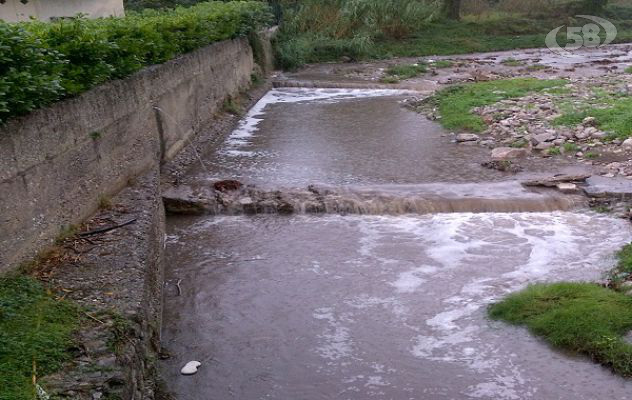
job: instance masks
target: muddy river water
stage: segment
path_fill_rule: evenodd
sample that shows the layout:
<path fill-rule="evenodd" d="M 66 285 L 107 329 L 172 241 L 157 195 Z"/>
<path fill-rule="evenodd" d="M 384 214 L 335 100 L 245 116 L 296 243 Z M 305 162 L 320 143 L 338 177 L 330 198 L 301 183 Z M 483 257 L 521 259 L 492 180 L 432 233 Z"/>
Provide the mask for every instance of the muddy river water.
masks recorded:
<path fill-rule="evenodd" d="M 168 388 L 180 399 L 287 399 L 632 399 L 632 384 L 583 358 L 556 352 L 524 330 L 487 319 L 485 306 L 504 295 L 533 282 L 598 279 L 614 262 L 613 253 L 632 238 L 632 230 L 627 222 L 580 209 L 552 211 L 532 205 L 516 212 L 365 215 L 353 214 L 170 217 L 163 342 L 172 357 L 161 365 Z M 521 196 L 517 177 L 479 166 L 490 157 L 486 149 L 452 144 L 443 129 L 399 105 L 404 93 L 372 90 L 277 89 L 265 95 L 230 136 L 223 139 L 190 178 L 201 182 L 232 178 L 279 190 L 317 184 L 397 193 L 398 188 L 431 187 L 464 196 Z M 551 161 L 526 160 L 524 176 L 551 172 Z M 195 376 L 180 376 L 180 367 L 192 359 L 203 363 Z M 554 172 L 571 171 L 574 167 L 557 160 Z"/>

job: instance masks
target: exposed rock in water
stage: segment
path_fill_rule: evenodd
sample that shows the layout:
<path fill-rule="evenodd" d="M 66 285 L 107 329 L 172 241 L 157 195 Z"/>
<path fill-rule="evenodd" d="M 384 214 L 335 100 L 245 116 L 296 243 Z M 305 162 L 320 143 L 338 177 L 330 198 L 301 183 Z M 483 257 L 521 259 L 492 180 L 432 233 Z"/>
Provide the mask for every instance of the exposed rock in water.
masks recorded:
<path fill-rule="evenodd" d="M 499 147 L 492 150 L 492 161 L 503 161 L 521 158 L 527 157 L 530 150 L 523 148 Z"/>
<path fill-rule="evenodd" d="M 243 186 L 244 185 L 240 182 L 235 180 L 225 180 L 221 181 L 215 182 L 213 186 L 215 190 L 222 192 L 226 192 L 240 190 Z"/>
<path fill-rule="evenodd" d="M 490 169 L 497 170 L 503 172 L 507 172 L 516 173 L 520 172 L 524 169 L 519 165 L 507 160 L 508 161 L 491 161 L 482 163 L 481 166 Z"/>
<path fill-rule="evenodd" d="M 580 175 L 556 175 L 552 177 L 548 178 L 541 179 L 522 182 L 522 185 L 529 187 L 555 187 L 559 188 L 559 184 L 566 183 L 576 183 L 585 182 L 592 175 L 582 174 Z"/>
<path fill-rule="evenodd" d="M 578 187 L 576 184 L 572 183 L 565 182 L 561 182 L 556 185 L 556 188 L 560 191 L 564 193 L 575 193 L 578 191 Z"/>
<path fill-rule="evenodd" d="M 456 137 L 456 142 L 458 143 L 471 142 L 475 142 L 479 140 L 480 138 L 478 135 L 474 134 L 469 134 L 466 133 L 462 134 L 458 134 Z"/>

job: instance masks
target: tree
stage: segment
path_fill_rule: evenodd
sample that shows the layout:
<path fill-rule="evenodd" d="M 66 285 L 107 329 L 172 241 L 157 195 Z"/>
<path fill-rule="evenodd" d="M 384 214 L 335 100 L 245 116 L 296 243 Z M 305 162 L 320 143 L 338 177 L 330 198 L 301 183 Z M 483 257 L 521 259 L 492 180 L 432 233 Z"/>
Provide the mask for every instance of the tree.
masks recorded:
<path fill-rule="evenodd" d="M 459 20 L 460 18 L 461 0 L 444 0 L 442 14 L 447 18 L 453 20 Z"/>

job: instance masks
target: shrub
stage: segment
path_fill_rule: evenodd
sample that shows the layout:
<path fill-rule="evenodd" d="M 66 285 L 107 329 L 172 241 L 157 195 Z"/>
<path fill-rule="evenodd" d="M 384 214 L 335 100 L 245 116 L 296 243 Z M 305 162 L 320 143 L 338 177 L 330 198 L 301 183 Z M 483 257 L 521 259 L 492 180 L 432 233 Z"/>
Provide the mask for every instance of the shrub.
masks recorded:
<path fill-rule="evenodd" d="M 330 61 L 338 59 L 342 56 L 347 56 L 353 59 L 366 56 L 376 39 L 402 39 L 417 31 L 421 23 L 430 19 L 435 11 L 433 6 L 422 0 L 306 0 L 299 2 L 285 0 L 280 3 L 285 5 L 283 22 L 280 34 L 276 42 L 277 58 L 279 66 L 290 69 L 297 67 L 307 62 L 318 61 Z"/>
<path fill-rule="evenodd" d="M 57 100 L 64 93 L 60 83 L 60 73 L 64 62 L 62 56 L 57 52 L 45 48 L 40 39 L 30 34 L 22 26 L 4 24 L 0 24 L 0 48 L 2 52 L 0 56 L 0 122 L 9 116 L 24 114 L 44 104 Z"/>
<path fill-rule="evenodd" d="M 127 17 L 90 20 L 80 17 L 62 19 L 52 23 L 30 22 L 15 24 L 0 23 L 0 45 L 3 50 L 3 57 L 0 61 L 0 123 L 10 117 L 23 114 L 61 98 L 78 94 L 107 80 L 125 77 L 148 65 L 164 62 L 177 56 L 214 42 L 241 36 L 270 23 L 272 17 L 266 4 L 258 1 L 213 1 L 199 4 L 189 8 L 179 7 L 172 10 L 147 10 L 140 13 L 131 13 Z"/>
<path fill-rule="evenodd" d="M 172 8 L 179 5 L 184 6 L 190 6 L 201 2 L 204 0 L 125 0 L 124 3 L 125 10 L 132 10 L 139 11 L 148 8 L 156 9 L 167 8 Z"/>

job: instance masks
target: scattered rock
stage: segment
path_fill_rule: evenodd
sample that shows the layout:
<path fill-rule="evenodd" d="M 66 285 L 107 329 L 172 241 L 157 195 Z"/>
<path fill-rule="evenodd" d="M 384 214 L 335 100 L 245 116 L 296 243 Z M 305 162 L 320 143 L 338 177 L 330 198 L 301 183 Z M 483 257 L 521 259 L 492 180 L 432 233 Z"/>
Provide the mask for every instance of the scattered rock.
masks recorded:
<path fill-rule="evenodd" d="M 474 134 L 462 133 L 464 134 L 457 134 L 456 139 L 457 143 L 472 142 L 478 141 L 480 139 L 478 135 Z"/>
<path fill-rule="evenodd" d="M 181 374 L 184 375 L 193 375 L 197 373 L 198 372 L 198 368 L 202 365 L 200 362 L 196 361 L 189 361 L 181 370 Z"/>
<path fill-rule="evenodd" d="M 534 148 L 537 150 L 546 150 L 551 148 L 554 147 L 554 144 L 550 142 L 541 142 Z"/>
<path fill-rule="evenodd" d="M 597 131 L 597 132 L 592 133 L 591 137 L 594 139 L 602 139 L 606 137 L 607 135 L 607 133 L 601 131 Z"/>
<path fill-rule="evenodd" d="M 559 184 L 566 183 L 572 183 L 585 182 L 592 175 L 583 174 L 579 175 L 556 175 L 552 177 L 548 178 L 541 179 L 522 182 L 523 186 L 534 187 L 558 187 Z"/>
<path fill-rule="evenodd" d="M 492 150 L 492 161 L 504 161 L 521 158 L 527 157 L 529 153 L 529 150 L 524 148 L 499 147 Z"/>
<path fill-rule="evenodd" d="M 243 185 L 242 183 L 236 180 L 225 180 L 221 181 L 218 181 L 213 184 L 214 189 L 220 192 L 226 192 L 235 191 L 240 189 L 244 186 Z"/>
<path fill-rule="evenodd" d="M 554 140 L 555 140 L 556 136 L 553 134 L 548 133 L 545 133 L 541 134 L 533 135 L 531 139 L 532 139 L 533 144 L 537 145 L 546 142 L 550 142 Z"/>
<path fill-rule="evenodd" d="M 503 172 L 507 172 L 516 173 L 520 172 L 524 169 L 521 166 L 516 164 L 511 161 L 491 161 L 489 162 L 485 162 L 481 164 L 483 167 Z"/>
<path fill-rule="evenodd" d="M 578 131 L 574 133 L 575 139 L 582 140 L 586 139 L 590 137 L 591 133 L 586 131 L 586 130 L 583 129 Z"/>
<path fill-rule="evenodd" d="M 629 138 L 622 142 L 621 146 L 627 149 L 631 149 L 632 147 L 632 138 Z"/>
<path fill-rule="evenodd" d="M 582 125 L 586 127 L 593 127 L 597 125 L 597 122 L 595 117 L 587 117 L 582 121 Z"/>
<path fill-rule="evenodd" d="M 575 193 L 579 190 L 578 189 L 577 185 L 573 183 L 569 183 L 563 182 L 564 183 L 559 183 L 556 185 L 557 189 L 564 193 Z"/>

